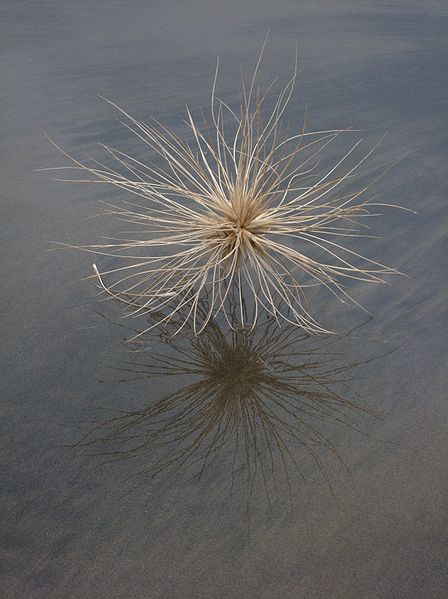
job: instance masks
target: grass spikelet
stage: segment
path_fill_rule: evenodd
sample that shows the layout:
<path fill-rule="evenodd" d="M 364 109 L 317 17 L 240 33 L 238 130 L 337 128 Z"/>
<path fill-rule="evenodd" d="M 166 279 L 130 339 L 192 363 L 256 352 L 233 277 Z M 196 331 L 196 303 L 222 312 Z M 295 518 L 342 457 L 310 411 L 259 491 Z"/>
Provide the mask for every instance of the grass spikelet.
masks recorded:
<path fill-rule="evenodd" d="M 216 95 L 218 63 L 212 88 L 209 118 L 198 121 L 187 108 L 186 120 L 192 141 L 188 144 L 172 130 L 155 120 L 148 123 L 137 120 L 112 103 L 125 120 L 125 124 L 149 149 L 153 162 L 139 160 L 115 148 L 102 146 L 112 161 L 112 166 L 92 160 L 83 162 L 71 157 L 73 167 L 89 175 L 87 181 L 111 185 L 127 193 L 128 198 L 108 206 L 106 212 L 135 227 L 125 238 L 107 239 L 102 243 L 81 247 L 88 252 L 115 257 L 116 265 L 102 272 L 95 267 L 103 291 L 131 306 L 133 315 L 162 311 L 169 305 L 175 307 L 164 317 L 167 322 L 180 311 L 186 316 L 183 323 L 192 320 L 197 335 L 218 312 L 226 313 L 229 296 L 244 297 L 252 307 L 243 326 L 254 326 L 263 310 L 278 321 L 284 319 L 314 334 L 328 332 L 316 319 L 306 301 L 307 288 L 318 286 L 323 287 L 343 300 L 357 302 L 350 296 L 350 282 L 385 283 L 387 276 L 398 272 L 349 248 L 352 238 L 364 235 L 368 220 L 381 205 L 369 196 L 369 184 L 353 190 L 352 183 L 358 170 L 374 150 L 353 161 L 362 140 L 358 141 L 321 173 L 319 169 L 323 151 L 346 130 L 307 132 L 304 124 L 300 131 L 291 133 L 285 125 L 285 114 L 297 77 L 297 58 L 291 78 L 272 99 L 277 81 L 272 82 L 264 92 L 260 91 L 259 78 L 262 50 L 252 78 L 242 83 L 241 104 L 238 110 L 233 109 Z M 209 314 L 199 323 L 198 306 L 204 297 L 208 298 Z"/>

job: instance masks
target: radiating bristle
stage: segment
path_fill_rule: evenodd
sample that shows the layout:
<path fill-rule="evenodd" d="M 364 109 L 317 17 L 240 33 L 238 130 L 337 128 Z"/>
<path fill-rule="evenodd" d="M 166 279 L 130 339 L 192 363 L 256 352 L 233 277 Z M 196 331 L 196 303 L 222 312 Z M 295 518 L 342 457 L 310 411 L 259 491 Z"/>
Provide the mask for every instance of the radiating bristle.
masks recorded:
<path fill-rule="evenodd" d="M 253 305 L 250 325 L 254 326 L 261 311 L 296 324 L 313 333 L 328 332 L 312 315 L 305 298 L 306 287 L 321 285 L 344 299 L 351 299 L 344 283 L 354 280 L 376 283 L 385 282 L 384 276 L 398 272 L 342 245 L 338 240 L 362 235 L 363 220 L 373 215 L 368 209 L 377 205 L 366 195 L 369 185 L 352 192 L 346 189 L 357 170 L 371 154 L 372 149 L 353 165 L 352 158 L 359 145 L 359 140 L 321 175 L 315 170 L 323 152 L 344 130 L 286 133 L 281 123 L 297 77 L 297 63 L 291 78 L 280 92 L 271 110 L 265 115 L 265 105 L 274 84 L 262 95 L 257 84 L 262 55 L 248 86 L 243 83 L 240 111 L 235 111 L 216 96 L 217 69 L 212 89 L 210 121 L 199 126 L 187 107 L 187 121 L 194 143 L 186 144 L 170 129 L 154 120 L 151 125 L 137 120 L 112 103 L 126 119 L 126 125 L 157 156 L 157 163 L 140 161 L 114 148 L 103 146 L 121 171 L 95 161 L 88 163 L 73 159 L 74 168 L 89 173 L 93 178 L 88 180 L 112 185 L 135 197 L 107 207 L 107 212 L 136 227 L 130 238 L 108 240 L 81 249 L 117 258 L 117 266 L 98 275 L 102 289 L 132 307 L 133 314 L 159 311 L 177 300 L 176 306 L 165 320 L 187 307 L 185 319 L 194 319 L 196 332 L 200 332 L 212 316 L 226 310 L 229 294 L 236 287 L 238 296 L 246 295 Z M 205 294 L 209 299 L 209 312 L 205 322 L 195 324 L 198 306 Z M 285 309 L 277 308 L 280 299 Z"/>

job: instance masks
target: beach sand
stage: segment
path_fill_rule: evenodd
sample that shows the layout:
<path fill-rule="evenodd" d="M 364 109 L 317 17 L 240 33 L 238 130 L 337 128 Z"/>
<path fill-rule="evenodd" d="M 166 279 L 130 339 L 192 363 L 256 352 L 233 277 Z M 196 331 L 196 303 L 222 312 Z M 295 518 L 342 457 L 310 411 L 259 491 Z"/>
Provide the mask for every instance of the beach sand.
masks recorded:
<path fill-rule="evenodd" d="M 2 169 L 2 393 L 1 446 L 4 535 L 2 545 L 2 598 L 169 598 L 440 599 L 447 595 L 447 442 L 448 424 L 447 379 L 447 108 L 448 10 L 439 2 L 407 1 L 383 2 L 266 0 L 165 2 L 46 1 L 6 3 L 1 7 L 3 38 L 0 162 Z M 292 507 L 284 479 L 270 509 L 261 492 L 253 497 L 250 524 L 245 513 L 245 491 L 237 485 L 231 496 L 228 477 L 217 468 L 206 471 L 200 482 L 181 469 L 167 480 L 125 479 L 138 470 L 133 462 L 102 465 L 102 460 L 69 448 L 93 419 L 106 419 L 112 410 L 134 410 L 165 393 L 171 384 L 163 379 L 118 384 L 112 367 L 120 367 L 127 358 L 122 342 L 127 332 L 107 320 L 120 321 L 120 310 L 110 302 L 98 302 L 93 281 L 79 281 L 91 272 L 91 255 L 55 249 L 47 242 L 90 243 L 116 230 L 110 219 L 90 217 L 101 212 L 100 200 L 119 197 L 118 191 L 54 182 L 51 174 L 33 170 L 67 163 L 44 136 L 44 131 L 68 152 L 97 151 L 95 143 L 104 142 L 143 157 L 145 150 L 116 120 L 117 114 L 96 95 L 106 96 L 140 119 L 155 117 L 183 132 L 184 105 L 207 108 L 217 54 L 222 62 L 218 93 L 228 101 L 238 102 L 240 66 L 250 73 L 267 30 L 271 30 L 262 70 L 265 79 L 289 77 L 298 43 L 301 76 L 287 116 L 300 124 L 306 99 L 309 129 L 363 128 L 367 147 L 388 133 L 369 165 L 372 170 L 398 162 L 376 186 L 381 200 L 419 211 L 419 215 L 388 209 L 373 230 L 384 239 L 362 241 L 362 250 L 409 275 L 393 279 L 391 286 L 358 286 L 355 297 L 375 316 L 361 330 L 346 360 L 356 359 L 358 344 L 379 354 L 396 351 L 361 367 L 355 388 L 365 402 L 384 416 L 361 421 L 368 436 L 349 428 L 330 427 L 327 432 L 348 469 L 347 473 L 332 455 L 323 456 L 333 492 L 312 460 L 304 461 L 304 479 L 292 474 Z M 315 309 L 342 332 L 366 320 L 363 314 L 327 296 Z"/>

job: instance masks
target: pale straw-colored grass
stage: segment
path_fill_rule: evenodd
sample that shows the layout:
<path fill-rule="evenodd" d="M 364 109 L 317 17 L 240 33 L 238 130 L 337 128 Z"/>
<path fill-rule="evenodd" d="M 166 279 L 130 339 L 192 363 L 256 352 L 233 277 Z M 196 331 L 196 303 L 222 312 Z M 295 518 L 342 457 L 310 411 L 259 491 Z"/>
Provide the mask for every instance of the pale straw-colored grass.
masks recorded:
<path fill-rule="evenodd" d="M 308 287 L 322 286 L 344 301 L 353 300 L 349 294 L 350 282 L 384 283 L 386 275 L 397 274 L 396 270 L 364 256 L 347 246 L 368 228 L 366 224 L 382 205 L 370 196 L 369 183 L 352 190 L 354 177 L 373 150 L 353 161 L 361 140 L 354 143 L 322 173 L 318 172 L 323 150 L 346 130 L 306 132 L 304 128 L 292 135 L 284 124 L 285 114 L 297 76 L 297 63 L 290 79 L 272 101 L 276 80 L 264 92 L 260 92 L 259 75 L 262 51 L 250 83 L 242 82 L 241 105 L 237 111 L 216 96 L 218 66 L 212 87 L 210 117 L 198 123 L 187 108 L 187 123 L 193 143 L 186 143 L 172 130 L 155 120 L 148 124 L 134 118 L 113 104 L 125 118 L 125 124 L 148 148 L 154 161 L 139 160 L 115 148 L 102 146 L 114 161 L 114 167 L 94 161 L 82 162 L 71 157 L 74 168 L 92 175 L 87 181 L 111 185 L 129 194 L 129 198 L 109 205 L 106 212 L 136 227 L 127 237 L 81 247 L 87 251 L 116 257 L 116 264 L 101 273 L 94 267 L 104 291 L 131 306 L 133 315 L 163 310 L 167 305 L 176 306 L 164 318 L 168 321 L 181 310 L 185 315 L 184 322 L 192 320 L 198 334 L 219 311 L 226 313 L 229 294 L 246 300 L 252 307 L 243 326 L 254 326 L 261 311 L 296 324 L 312 334 L 327 332 L 312 313 L 305 296 Z M 210 309 L 205 319 L 198 320 L 198 308 L 205 295 Z"/>

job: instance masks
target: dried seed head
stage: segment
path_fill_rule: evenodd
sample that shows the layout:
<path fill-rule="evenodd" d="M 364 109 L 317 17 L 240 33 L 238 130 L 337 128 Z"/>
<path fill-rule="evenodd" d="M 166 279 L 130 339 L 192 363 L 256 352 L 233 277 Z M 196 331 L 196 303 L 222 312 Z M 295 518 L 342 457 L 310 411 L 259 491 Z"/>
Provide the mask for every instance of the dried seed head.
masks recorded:
<path fill-rule="evenodd" d="M 369 151 L 353 164 L 352 159 L 361 139 L 322 173 L 316 171 L 323 152 L 344 130 L 306 132 L 303 128 L 291 136 L 282 126 L 283 116 L 291 96 L 297 75 L 297 63 L 292 75 L 265 116 L 265 105 L 274 84 L 262 95 L 257 86 L 261 55 L 249 85 L 243 83 L 242 104 L 236 112 L 216 96 L 217 69 L 212 89 L 210 122 L 200 129 L 187 108 L 187 121 L 194 144 L 187 144 L 171 130 L 156 121 L 150 124 L 136 120 L 114 105 L 127 119 L 127 126 L 157 157 L 158 163 L 140 161 L 119 150 L 103 146 L 115 162 L 116 168 L 96 162 L 88 163 L 73 159 L 74 167 L 92 175 L 94 181 L 114 186 L 130 194 L 130 198 L 109 206 L 107 212 L 137 227 L 131 237 L 83 247 L 86 251 L 113 256 L 117 261 L 117 266 L 97 275 L 103 290 L 131 307 L 133 314 L 156 312 L 177 303 L 165 321 L 187 307 L 185 321 L 192 319 L 198 334 L 218 312 L 226 313 L 229 296 L 244 297 L 252 307 L 250 314 L 241 312 L 241 320 L 254 326 L 261 311 L 296 324 L 313 333 L 328 332 L 312 315 L 305 296 L 306 288 L 320 285 L 343 299 L 351 299 L 346 284 L 352 280 L 383 284 L 385 275 L 398 274 L 395 270 L 368 258 L 340 243 L 362 235 L 368 218 L 376 215 L 370 208 L 385 205 L 375 203 L 368 194 L 369 184 L 355 190 L 350 189 L 355 173 L 374 150 Z M 198 307 L 205 296 L 209 299 L 207 317 L 199 320 Z"/>

